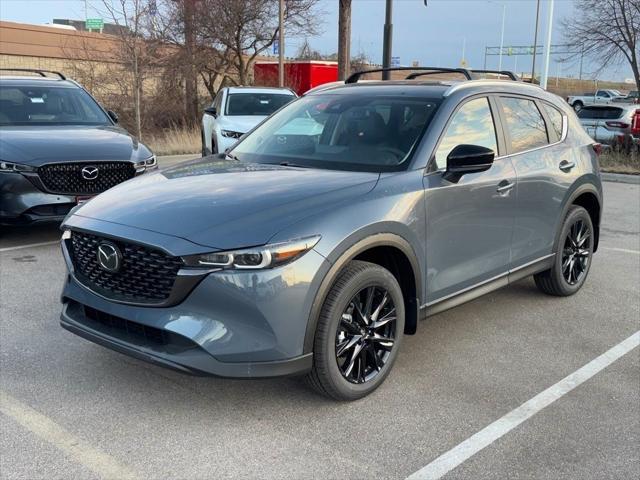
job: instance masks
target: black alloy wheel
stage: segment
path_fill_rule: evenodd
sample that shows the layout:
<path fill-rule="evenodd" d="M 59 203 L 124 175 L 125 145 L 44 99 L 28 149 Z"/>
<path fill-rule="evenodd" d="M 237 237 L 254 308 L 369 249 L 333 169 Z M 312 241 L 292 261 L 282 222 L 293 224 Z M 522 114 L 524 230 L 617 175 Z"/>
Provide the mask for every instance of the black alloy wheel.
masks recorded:
<path fill-rule="evenodd" d="M 565 240 L 562 256 L 562 270 L 563 276 L 569 285 L 575 285 L 580 282 L 588 269 L 591 253 L 591 243 L 592 235 L 589 227 L 583 219 L 578 219 L 570 228 Z"/>
<path fill-rule="evenodd" d="M 384 288 L 377 286 L 370 286 L 361 290 L 353 297 L 344 311 L 337 329 L 335 339 L 336 360 L 341 373 L 345 379 L 352 383 L 359 384 L 370 381 L 378 375 L 386 363 L 394 346 L 396 333 L 396 310 L 395 305 L 388 291 Z"/>

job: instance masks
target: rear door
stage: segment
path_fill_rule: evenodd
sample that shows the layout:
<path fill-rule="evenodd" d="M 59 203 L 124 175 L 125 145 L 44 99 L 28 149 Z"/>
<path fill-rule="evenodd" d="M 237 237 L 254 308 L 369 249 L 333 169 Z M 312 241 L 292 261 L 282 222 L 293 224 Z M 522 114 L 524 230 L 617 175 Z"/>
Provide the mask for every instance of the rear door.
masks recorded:
<path fill-rule="evenodd" d="M 562 112 L 550 104 L 529 97 L 504 95 L 499 97 L 500 113 L 504 127 L 507 149 L 516 171 L 518 180 L 517 197 L 517 209 L 512 246 L 511 269 L 516 270 L 529 264 L 546 259 L 552 255 L 556 230 L 566 192 L 577 177 L 579 168 L 579 160 L 572 149 L 563 141 L 567 132 L 567 118 Z"/>
<path fill-rule="evenodd" d="M 429 167 L 429 173 L 424 178 L 427 225 L 426 229 L 427 287 L 427 303 L 434 303 L 456 293 L 505 274 L 508 268 L 515 215 L 515 195 L 516 179 L 514 169 L 509 158 L 499 158 L 504 149 L 500 126 L 495 120 L 496 104 L 483 95 L 464 101 L 452 115 L 435 151 Z M 490 148 L 496 152 L 496 158 L 491 168 L 483 172 L 464 175 L 454 184 L 443 177 L 447 156 L 454 147 L 461 144 L 473 144 Z"/>

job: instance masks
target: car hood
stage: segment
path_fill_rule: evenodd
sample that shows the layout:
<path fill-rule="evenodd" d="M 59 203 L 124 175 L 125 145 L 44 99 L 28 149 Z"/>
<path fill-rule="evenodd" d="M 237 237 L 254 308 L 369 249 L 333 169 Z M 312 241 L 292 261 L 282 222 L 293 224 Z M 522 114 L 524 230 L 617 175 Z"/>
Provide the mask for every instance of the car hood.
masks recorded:
<path fill-rule="evenodd" d="M 265 116 L 254 115 L 252 116 L 224 116 L 219 118 L 219 124 L 221 128 L 241 133 L 246 133 L 267 117 Z"/>
<path fill-rule="evenodd" d="M 337 171 L 224 161 L 208 158 L 182 164 L 166 170 L 142 176 L 119 185 L 96 197 L 74 212 L 75 215 L 119 224 L 182 238 L 203 246 L 225 250 L 265 244 L 278 232 L 304 218 L 369 192 L 375 185 L 379 177 L 378 173 Z"/>
<path fill-rule="evenodd" d="M 136 160 L 150 157 L 151 152 L 123 129 L 116 126 L 22 126 L 18 127 L 0 127 L 0 159 L 35 166 L 54 161 L 89 161 L 112 160 Z"/>

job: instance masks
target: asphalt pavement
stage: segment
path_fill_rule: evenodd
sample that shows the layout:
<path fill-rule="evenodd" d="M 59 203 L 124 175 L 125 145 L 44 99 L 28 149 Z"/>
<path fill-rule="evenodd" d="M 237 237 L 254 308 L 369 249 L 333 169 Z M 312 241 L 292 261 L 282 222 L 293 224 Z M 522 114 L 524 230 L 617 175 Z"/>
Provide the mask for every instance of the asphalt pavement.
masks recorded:
<path fill-rule="evenodd" d="M 253 381 L 190 377 L 135 360 L 78 338 L 58 327 L 59 295 L 65 269 L 57 244 L 38 245 L 59 238 L 57 227 L 5 230 L 0 238 L 0 479 L 105 478 L 406 478 L 538 395 L 640 330 L 640 185 L 605 183 L 605 205 L 601 242 L 584 288 L 572 298 L 552 298 L 539 293 L 530 278 L 419 323 L 417 335 L 406 337 L 393 372 L 381 388 L 369 397 L 353 403 L 339 403 L 317 396 L 294 378 Z M 445 479 L 566 478 L 576 479 L 633 478 L 640 477 L 640 348 L 635 348 L 450 470 Z"/>

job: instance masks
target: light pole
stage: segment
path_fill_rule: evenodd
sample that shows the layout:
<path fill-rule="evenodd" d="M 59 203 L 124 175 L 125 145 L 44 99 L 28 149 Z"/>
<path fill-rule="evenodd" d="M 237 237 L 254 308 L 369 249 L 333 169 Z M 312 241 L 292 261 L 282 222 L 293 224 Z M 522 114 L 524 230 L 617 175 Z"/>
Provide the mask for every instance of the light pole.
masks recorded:
<path fill-rule="evenodd" d="M 554 0 L 550 0 L 549 7 L 548 17 L 547 34 L 544 55 L 545 55 L 544 66 L 543 74 L 541 80 L 541 87 L 546 90 L 547 86 L 549 69 L 550 55 L 552 35 L 553 19 L 554 4 Z"/>
<path fill-rule="evenodd" d="M 499 69 L 497 70 L 501 71 L 502 69 L 502 61 L 504 36 L 505 25 L 506 3 L 503 3 L 502 25 L 501 32 L 500 48 L 499 61 Z"/>
<path fill-rule="evenodd" d="M 284 0 L 279 0 L 279 35 L 278 46 L 279 60 L 278 77 L 278 81 L 279 87 L 284 87 Z"/>
<path fill-rule="evenodd" d="M 537 46 L 538 26 L 539 22 L 540 4 L 540 0 L 537 0 L 536 14 L 534 39 L 533 52 L 532 70 L 531 75 L 531 83 L 535 83 L 535 67 L 537 51 Z"/>
<path fill-rule="evenodd" d="M 385 17 L 383 47 L 383 68 L 389 68 L 391 63 L 392 43 L 393 26 L 392 23 L 392 0 L 386 0 Z M 386 71 L 382 71 L 382 80 L 389 80 L 390 76 L 390 72 Z"/>

